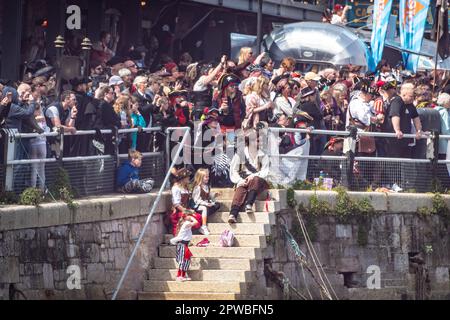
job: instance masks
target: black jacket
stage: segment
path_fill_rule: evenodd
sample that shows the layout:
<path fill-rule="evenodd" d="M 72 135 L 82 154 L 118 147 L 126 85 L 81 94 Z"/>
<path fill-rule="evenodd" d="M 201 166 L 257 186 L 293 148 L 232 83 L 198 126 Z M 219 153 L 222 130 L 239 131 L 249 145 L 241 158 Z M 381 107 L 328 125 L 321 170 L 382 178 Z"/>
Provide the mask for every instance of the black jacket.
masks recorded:
<path fill-rule="evenodd" d="M 145 120 L 147 124 L 149 124 L 153 118 L 153 114 L 156 110 L 155 106 L 152 103 L 151 97 L 147 95 L 143 96 L 137 91 L 132 95 L 137 98 L 139 102 L 139 112 L 141 113 Z"/>

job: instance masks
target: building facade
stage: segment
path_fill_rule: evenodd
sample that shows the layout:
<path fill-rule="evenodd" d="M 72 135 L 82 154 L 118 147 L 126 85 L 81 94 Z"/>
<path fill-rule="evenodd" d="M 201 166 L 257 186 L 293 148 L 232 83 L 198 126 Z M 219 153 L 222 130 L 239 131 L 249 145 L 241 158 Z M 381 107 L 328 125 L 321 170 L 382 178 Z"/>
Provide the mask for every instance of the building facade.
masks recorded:
<path fill-rule="evenodd" d="M 114 37 L 120 37 L 119 48 L 125 48 L 131 45 L 144 45 L 151 50 L 157 38 L 157 49 L 171 55 L 175 60 L 183 52 L 191 52 L 196 59 L 214 60 L 222 53 L 230 52 L 230 32 L 256 35 L 258 0 L 237 0 L 233 1 L 213 0 L 178 1 L 158 0 L 17 0 L 14 1 L 0 1 L 0 48 L 1 62 L 0 77 L 15 80 L 20 79 L 26 63 L 30 58 L 31 48 L 39 48 L 38 55 L 51 60 L 55 57 L 54 41 L 58 35 L 64 36 L 67 46 L 74 45 L 87 36 L 92 42 L 99 41 L 100 31 L 108 31 Z M 263 0 L 263 33 L 269 33 L 278 24 L 307 20 L 320 20 L 323 7 L 315 5 L 315 1 L 300 3 L 287 0 Z"/>

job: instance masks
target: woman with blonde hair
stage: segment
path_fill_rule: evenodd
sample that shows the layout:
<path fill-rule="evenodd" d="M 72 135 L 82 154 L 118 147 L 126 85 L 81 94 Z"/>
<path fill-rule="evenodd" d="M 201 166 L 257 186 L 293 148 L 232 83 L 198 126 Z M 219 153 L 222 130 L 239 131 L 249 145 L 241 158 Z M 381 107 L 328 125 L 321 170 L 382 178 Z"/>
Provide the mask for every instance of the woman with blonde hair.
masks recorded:
<path fill-rule="evenodd" d="M 209 184 L 210 178 L 209 169 L 202 168 L 197 170 L 194 179 L 192 195 L 192 199 L 194 203 L 193 207 L 195 211 L 201 213 L 202 217 L 202 225 L 199 230 L 199 232 L 205 235 L 209 235 L 209 231 L 207 227 L 207 217 L 212 214 L 218 211 L 221 205 L 215 199 L 219 194 L 217 193 L 212 196 Z"/>
<path fill-rule="evenodd" d="M 247 87 L 247 92 L 245 100 L 246 108 L 246 115 L 242 125 L 244 129 L 251 128 L 256 128 L 259 122 L 264 122 L 268 123 L 270 117 L 269 110 L 273 108 L 274 105 L 270 98 L 269 84 L 269 80 L 264 76 L 260 76 L 253 81 L 251 86 Z"/>
<path fill-rule="evenodd" d="M 126 94 L 121 94 L 116 100 L 113 106 L 115 113 L 120 117 L 120 121 L 121 125 L 120 129 L 126 129 L 131 128 L 132 124 L 131 114 L 129 104 L 130 106 L 130 96 Z M 129 135 L 125 133 L 126 134 L 119 134 L 119 153 L 127 153 L 130 146 Z"/>
<path fill-rule="evenodd" d="M 340 114 L 340 125 L 338 126 L 338 130 L 345 130 L 345 126 L 347 114 L 348 104 L 349 106 L 348 97 L 348 87 L 343 83 L 338 83 L 333 86 L 331 90 L 332 96 L 334 99 L 339 110 Z"/>
<path fill-rule="evenodd" d="M 238 65 L 240 65 L 244 63 L 250 63 L 252 59 L 253 55 L 253 53 L 252 48 L 248 47 L 242 47 L 240 50 L 238 60 Z"/>

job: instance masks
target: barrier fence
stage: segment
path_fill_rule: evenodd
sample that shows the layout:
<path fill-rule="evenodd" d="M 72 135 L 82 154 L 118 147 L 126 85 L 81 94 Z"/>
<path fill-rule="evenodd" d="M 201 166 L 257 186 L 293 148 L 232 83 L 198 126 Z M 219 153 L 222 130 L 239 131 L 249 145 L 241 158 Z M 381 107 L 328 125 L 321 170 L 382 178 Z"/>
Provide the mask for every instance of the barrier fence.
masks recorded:
<path fill-rule="evenodd" d="M 438 148 L 440 139 L 449 140 L 450 136 L 434 133 L 423 133 L 412 148 L 412 153 L 416 158 L 409 158 L 369 157 L 357 156 L 356 146 L 361 136 L 372 136 L 376 139 L 385 138 L 396 138 L 395 133 L 367 132 L 360 132 L 355 129 L 348 131 L 336 131 L 283 128 L 269 128 L 269 132 L 278 134 L 289 133 L 307 133 L 312 137 L 316 135 L 339 136 L 345 139 L 343 155 L 339 157 L 327 156 L 312 156 L 308 154 L 299 155 L 292 151 L 285 154 L 270 154 L 271 160 L 271 170 L 276 171 L 284 166 L 286 161 L 290 162 L 291 167 L 295 168 L 295 160 L 299 166 L 307 166 L 305 178 L 312 182 L 319 180 L 323 183 L 325 179 L 332 179 L 333 186 L 342 185 L 353 191 L 365 191 L 383 187 L 389 188 L 395 191 L 424 192 L 441 191 L 450 188 L 449 171 L 446 166 L 450 164 L 450 160 L 439 160 L 439 152 Z M 404 138 L 416 138 L 415 134 L 404 134 Z M 331 186 L 330 182 L 326 185 Z"/>
<path fill-rule="evenodd" d="M 395 138 L 395 134 L 374 132 L 313 130 L 284 128 L 269 128 L 269 134 L 281 135 L 287 132 L 309 134 L 311 138 L 318 135 L 333 136 L 341 136 L 346 140 L 342 156 L 321 156 L 309 155 L 309 151 L 301 155 L 294 153 L 279 154 L 273 147 L 269 150 L 271 162 L 271 173 L 278 170 L 283 173 L 283 165 L 288 161 L 294 170 L 302 169 L 299 177 L 312 181 L 319 178 L 332 180 L 333 186 L 342 185 L 353 191 L 364 191 L 378 187 L 399 188 L 404 191 L 425 192 L 450 188 L 450 180 L 447 166 L 450 166 L 450 160 L 439 160 L 438 155 L 439 140 L 449 140 L 450 136 L 441 135 L 434 133 L 423 134 L 422 139 L 418 140 L 414 149 L 415 158 L 359 157 L 356 151 L 357 140 L 362 136 L 373 136 L 377 138 Z M 137 128 L 123 130 L 102 130 L 101 135 L 111 138 L 111 147 L 108 154 L 101 154 L 92 142 L 98 138 L 99 131 L 79 131 L 73 136 L 62 131 L 45 134 L 21 134 L 10 130 L 2 131 L 3 156 L 0 169 L 1 190 L 12 191 L 18 195 L 31 184 L 33 167 L 44 165 L 44 174 L 37 176 L 38 183 L 45 178 L 45 186 L 52 186 L 58 178 L 59 167 L 65 169 L 70 179 L 71 184 L 78 196 L 99 195 L 114 192 L 116 169 L 129 155 L 119 152 L 121 148 L 120 143 L 126 135 L 139 132 Z M 167 128 L 164 133 L 160 128 L 144 128 L 141 133 L 147 136 L 149 149 L 143 153 L 144 157 L 140 173 L 140 178 L 151 178 L 155 180 L 155 187 L 160 187 L 171 161 L 171 155 L 173 148 L 179 145 L 178 138 L 182 138 L 184 133 L 183 128 Z M 46 159 L 30 159 L 29 151 L 23 152 L 25 140 L 46 136 L 49 141 L 48 145 L 53 145 L 53 150 L 48 149 Z M 73 148 L 74 142 L 83 146 L 87 156 L 71 156 L 67 150 Z M 294 182 L 290 169 L 284 168 L 284 174 L 290 178 L 290 182 Z M 415 138 L 413 134 L 405 134 L 403 138 Z M 166 136 L 157 143 L 157 135 Z M 173 131 L 178 131 L 179 135 L 170 135 Z"/>
<path fill-rule="evenodd" d="M 77 196 L 87 196 L 114 193 L 116 169 L 120 164 L 128 159 L 128 154 L 120 153 L 120 143 L 126 135 L 139 132 L 149 143 L 149 152 L 143 152 L 144 157 L 140 171 L 140 179 L 151 178 L 155 180 L 155 187 L 161 186 L 165 173 L 165 155 L 164 150 L 155 152 L 156 146 L 152 142 L 155 132 L 160 132 L 162 128 L 145 128 L 141 130 L 136 129 L 89 131 L 78 131 L 74 134 L 67 134 L 62 131 L 43 134 L 21 134 L 16 131 L 6 130 L 2 131 L 2 138 L 3 154 L 0 173 L 2 190 L 11 191 L 19 195 L 24 189 L 30 187 L 33 176 L 32 172 L 36 172 L 35 177 L 37 186 L 44 185 L 46 189 L 50 189 L 61 177 L 59 168 L 64 169 L 70 179 L 70 183 Z M 37 137 L 46 137 L 47 141 L 46 147 L 47 158 L 31 159 L 29 141 Z M 88 155 L 82 156 L 70 156 L 73 146 L 78 146 L 80 152 Z M 101 144 L 97 143 L 100 133 L 104 139 Z"/>

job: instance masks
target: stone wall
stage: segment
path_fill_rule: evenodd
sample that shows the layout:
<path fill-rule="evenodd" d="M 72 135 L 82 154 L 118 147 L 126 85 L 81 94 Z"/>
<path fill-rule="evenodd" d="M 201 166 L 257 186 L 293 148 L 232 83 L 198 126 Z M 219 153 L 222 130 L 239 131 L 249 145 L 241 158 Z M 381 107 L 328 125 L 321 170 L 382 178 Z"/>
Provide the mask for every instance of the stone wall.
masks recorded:
<path fill-rule="evenodd" d="M 359 245 L 358 239 L 360 224 L 356 221 L 351 221 L 347 224 L 340 224 L 333 216 L 306 218 L 308 231 L 314 238 L 313 243 L 321 264 L 339 298 L 344 299 L 417 299 L 421 298 L 442 299 L 450 299 L 450 228 L 447 221 L 437 216 L 422 218 L 415 212 L 419 207 L 431 205 L 431 195 L 379 194 L 371 194 L 372 202 L 379 212 L 371 219 L 369 228 L 365 235 L 367 241 L 367 245 Z M 278 225 L 274 228 L 271 240 L 272 247 L 266 254 L 267 261 L 274 270 L 284 272 L 295 287 L 308 297 L 302 270 L 295 261 L 295 257 L 280 228 L 280 221 L 286 221 L 289 228 L 298 239 L 302 251 L 307 254 L 309 265 L 314 269 L 310 254 L 299 232 L 295 232 L 299 227 L 297 215 L 292 210 L 278 213 Z M 368 290 L 366 281 L 375 274 L 368 267 L 377 265 L 380 269 L 381 288 Z M 310 276 L 308 271 L 304 270 L 307 285 L 314 297 L 320 298 L 316 284 Z M 414 263 L 421 260 L 424 262 L 423 266 L 428 272 L 428 279 L 417 276 Z M 295 198 L 307 205 L 312 192 L 298 191 Z M 318 192 L 319 199 L 328 200 L 332 207 L 336 193 Z M 422 280 L 424 290 L 417 292 L 417 281 Z M 357 193 L 349 193 L 354 198 L 360 198 L 364 195 Z M 447 205 L 450 197 L 444 196 Z M 274 282 L 268 282 L 275 288 Z"/>
<path fill-rule="evenodd" d="M 75 299 L 109 299 L 127 262 L 151 206 L 155 199 L 155 195 L 105 197 L 77 201 L 78 207 L 72 211 L 64 203 L 48 204 L 37 207 L 11 206 L 0 208 L 0 299 Z M 360 245 L 361 225 L 356 221 L 341 224 L 332 216 L 309 219 L 307 225 L 321 264 L 339 299 L 414 299 L 419 298 L 450 299 L 450 232 L 445 220 L 436 216 L 421 218 L 416 212 L 419 207 L 431 207 L 431 195 L 383 194 L 349 193 L 352 198 L 369 197 L 378 214 L 372 218 L 366 232 L 367 244 Z M 302 270 L 295 262 L 295 257 L 281 230 L 280 223 L 285 220 L 289 228 L 300 241 L 301 250 L 306 253 L 311 267 L 310 253 L 302 239 L 296 215 L 285 207 L 286 199 L 278 199 L 277 222 L 267 239 L 268 247 L 263 250 L 265 261 L 275 270 L 284 272 L 295 287 L 308 296 L 306 285 L 314 298 L 320 298 L 316 285 L 306 269 Z M 165 193 L 150 224 L 118 298 L 135 299 L 137 291 L 142 290 L 143 282 L 165 232 L 163 214 L 169 206 L 170 196 Z M 367 281 L 374 273 L 367 273 L 370 266 L 377 266 L 380 270 L 380 289 L 367 289 Z M 336 194 L 332 192 L 317 192 L 319 199 L 326 200 L 333 206 Z M 296 200 L 307 204 L 313 192 L 297 191 Z M 428 273 L 422 278 L 418 277 L 414 264 L 421 260 Z M 272 281 L 266 281 L 274 293 L 273 298 L 282 298 L 281 292 Z M 73 271 L 80 271 L 80 289 L 76 288 Z M 417 286 L 421 278 L 424 289 L 418 293 Z M 450 205 L 450 196 L 444 196 L 446 203 Z"/>
<path fill-rule="evenodd" d="M 83 200 L 78 202 L 79 207 L 70 211 L 65 204 L 46 204 L 38 208 L 30 207 L 11 207 L 0 209 L 0 299 L 45 299 L 110 299 L 131 254 L 132 250 L 145 223 L 147 215 L 156 196 L 119 196 L 112 198 L 102 198 L 94 200 Z M 165 229 L 162 213 L 166 211 L 167 194 L 165 194 L 151 221 L 118 298 L 135 299 L 137 291 L 141 290 L 146 271 L 152 262 L 152 257 L 157 256 L 157 248 L 161 242 Z M 79 270 L 81 288 L 77 288 L 76 275 L 75 271 Z"/>

